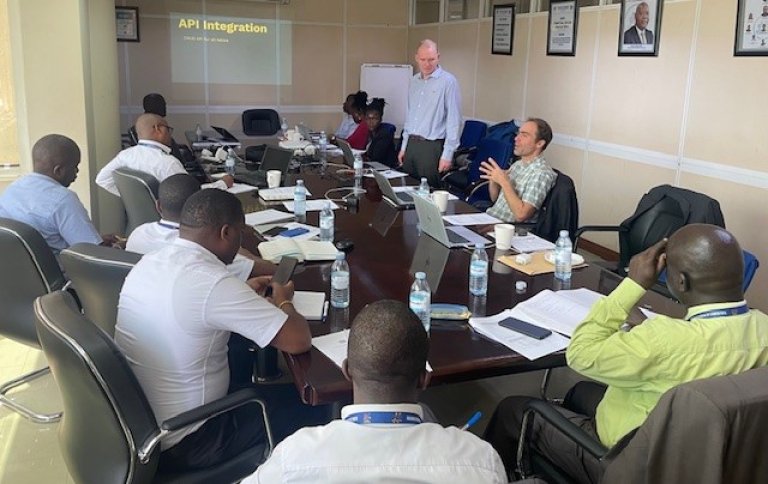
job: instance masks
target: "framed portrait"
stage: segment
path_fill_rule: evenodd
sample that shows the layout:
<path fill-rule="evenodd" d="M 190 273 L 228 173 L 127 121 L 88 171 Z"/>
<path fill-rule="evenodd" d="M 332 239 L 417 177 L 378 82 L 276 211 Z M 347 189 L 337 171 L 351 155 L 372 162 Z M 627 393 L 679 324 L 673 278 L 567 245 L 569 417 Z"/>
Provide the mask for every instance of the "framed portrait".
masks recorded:
<path fill-rule="evenodd" d="M 734 55 L 739 56 L 764 56 L 768 55 L 768 2 L 764 0 L 738 0 L 737 19 L 735 36 Z"/>
<path fill-rule="evenodd" d="M 578 8 L 576 0 L 551 0 L 549 8 L 548 35 L 547 36 L 547 55 L 575 56 L 576 38 L 578 18 Z"/>
<path fill-rule="evenodd" d="M 622 0 L 619 28 L 618 56 L 658 56 L 663 0 Z"/>
<path fill-rule="evenodd" d="M 116 24 L 117 41 L 139 42 L 139 20 L 138 7 L 115 7 Z"/>
<path fill-rule="evenodd" d="M 505 4 L 503 5 L 496 5 L 493 7 L 492 50 L 492 54 L 512 55 L 514 30 L 515 8 L 515 4 Z"/>

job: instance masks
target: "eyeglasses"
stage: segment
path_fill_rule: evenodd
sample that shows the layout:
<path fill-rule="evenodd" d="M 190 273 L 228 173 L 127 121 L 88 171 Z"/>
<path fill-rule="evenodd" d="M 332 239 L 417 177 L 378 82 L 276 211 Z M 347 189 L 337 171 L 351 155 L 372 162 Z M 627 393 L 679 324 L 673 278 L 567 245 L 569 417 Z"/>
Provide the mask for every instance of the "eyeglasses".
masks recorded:
<path fill-rule="evenodd" d="M 170 135 L 171 134 L 172 134 L 174 130 L 174 128 L 168 125 L 159 125 L 156 127 L 160 128 L 164 128 L 163 127 L 167 129 Z"/>

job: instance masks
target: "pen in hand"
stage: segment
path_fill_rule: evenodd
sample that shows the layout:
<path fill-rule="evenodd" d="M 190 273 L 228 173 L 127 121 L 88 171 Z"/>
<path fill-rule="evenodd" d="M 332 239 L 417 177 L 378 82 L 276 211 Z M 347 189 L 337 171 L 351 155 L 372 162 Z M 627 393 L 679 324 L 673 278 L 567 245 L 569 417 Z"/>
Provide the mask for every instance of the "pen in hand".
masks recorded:
<path fill-rule="evenodd" d="M 328 313 L 329 306 L 329 302 L 327 300 L 324 302 L 321 320 L 322 323 L 326 322 Z"/>
<path fill-rule="evenodd" d="M 461 430 L 466 430 L 470 427 L 476 424 L 482 417 L 482 412 L 478 411 L 477 410 L 470 418 L 460 429 Z"/>

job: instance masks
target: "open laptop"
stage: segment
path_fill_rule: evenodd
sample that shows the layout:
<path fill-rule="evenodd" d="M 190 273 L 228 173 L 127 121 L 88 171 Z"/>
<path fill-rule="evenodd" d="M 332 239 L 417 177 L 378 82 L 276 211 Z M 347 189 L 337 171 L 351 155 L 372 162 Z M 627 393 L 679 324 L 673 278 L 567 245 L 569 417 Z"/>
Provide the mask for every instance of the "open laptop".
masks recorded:
<path fill-rule="evenodd" d="M 341 149 L 345 163 L 354 169 L 354 154 L 348 142 L 342 139 L 337 139 L 337 146 Z M 385 171 L 392 168 L 380 162 L 372 161 L 369 162 L 364 162 L 363 167 L 375 171 Z"/>
<path fill-rule="evenodd" d="M 414 196 L 409 193 L 401 193 L 395 192 L 389 180 L 382 174 L 374 169 L 373 175 L 385 199 L 394 206 L 399 209 L 410 209 L 414 207 Z"/>
<path fill-rule="evenodd" d="M 431 237 L 420 237 L 411 264 L 410 273 L 422 272 L 426 273 L 428 285 L 433 293 L 437 291 L 450 254 L 450 249 Z"/>
<path fill-rule="evenodd" d="M 217 132 L 221 136 L 220 141 L 238 143 L 239 141 L 233 134 L 224 128 L 215 126 L 210 127 Z"/>
<path fill-rule="evenodd" d="M 420 226 L 422 231 L 447 247 L 453 248 L 458 247 L 464 247 L 478 243 L 490 244 L 489 240 L 470 230 L 465 227 L 459 226 L 450 226 L 446 227 L 442 218 L 442 214 L 437 206 L 429 200 L 415 195 L 413 198 Z"/>
<path fill-rule="evenodd" d="M 293 153 L 293 151 L 271 146 L 266 146 L 261 164 L 257 170 L 250 170 L 238 167 L 234 177 L 237 182 L 244 183 L 261 188 L 267 187 L 266 175 L 267 171 L 274 170 L 278 170 L 282 172 L 281 180 L 284 180 L 288 170 Z"/>

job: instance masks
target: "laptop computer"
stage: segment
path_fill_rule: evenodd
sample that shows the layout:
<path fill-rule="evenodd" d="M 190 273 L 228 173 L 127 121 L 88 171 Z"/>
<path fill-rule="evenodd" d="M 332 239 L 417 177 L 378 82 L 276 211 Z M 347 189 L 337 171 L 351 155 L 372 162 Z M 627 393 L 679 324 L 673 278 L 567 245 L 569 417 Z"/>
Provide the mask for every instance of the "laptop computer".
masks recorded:
<path fill-rule="evenodd" d="M 442 219 L 442 215 L 438 207 L 429 200 L 416 195 L 413 199 L 422 232 L 423 232 L 449 248 L 464 247 L 478 243 L 491 244 L 489 240 L 470 230 L 465 227 L 459 226 L 450 226 L 446 227 Z"/>
<path fill-rule="evenodd" d="M 266 175 L 267 171 L 274 170 L 278 170 L 282 172 L 281 180 L 284 179 L 289 167 L 293 153 L 292 151 L 270 146 L 266 146 L 262 159 L 261 164 L 257 170 L 249 170 L 238 167 L 235 176 L 235 181 L 247 184 L 261 188 L 267 187 Z"/>
<path fill-rule="evenodd" d="M 410 273 L 423 272 L 427 275 L 427 280 L 430 288 L 433 293 L 437 291 L 450 254 L 450 249 L 431 237 L 420 237 L 411 264 Z"/>
<path fill-rule="evenodd" d="M 354 154 L 348 142 L 342 139 L 337 139 L 337 146 L 341 149 L 345 163 L 354 169 Z M 392 168 L 380 162 L 372 161 L 369 162 L 364 162 L 363 167 L 375 171 L 385 171 Z"/>
<path fill-rule="evenodd" d="M 221 137 L 220 141 L 236 143 L 239 143 L 239 140 L 230 132 L 224 128 L 215 126 L 210 127 L 217 132 Z"/>
<path fill-rule="evenodd" d="M 414 207 L 414 196 L 408 193 L 401 193 L 395 192 L 389 180 L 381 173 L 374 170 L 373 175 L 385 199 L 391 204 L 397 208 L 402 209 L 409 209 Z"/>

